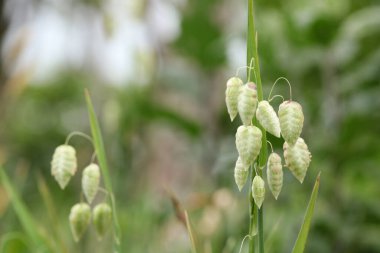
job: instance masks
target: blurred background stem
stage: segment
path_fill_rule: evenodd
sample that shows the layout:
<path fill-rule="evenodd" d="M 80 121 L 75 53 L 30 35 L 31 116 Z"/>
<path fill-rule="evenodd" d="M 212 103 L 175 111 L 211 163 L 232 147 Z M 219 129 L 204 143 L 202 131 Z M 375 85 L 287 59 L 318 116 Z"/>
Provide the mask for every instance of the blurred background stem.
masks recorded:
<path fill-rule="evenodd" d="M 247 74 L 249 81 L 253 81 L 254 76 L 256 78 L 257 92 L 259 101 L 263 100 L 263 95 L 261 78 L 260 71 L 258 52 L 257 37 L 254 20 L 254 5 L 253 0 L 248 0 L 248 19 L 247 42 L 247 66 L 251 65 L 252 58 L 254 61 L 254 69 L 248 69 Z M 256 247 L 259 247 L 257 252 L 264 253 L 264 240 L 263 217 L 263 206 L 258 210 L 252 199 L 250 189 L 250 234 L 252 235 L 257 224 L 258 226 L 258 230 Z M 259 156 L 257 166 L 258 167 L 257 172 L 260 177 L 262 177 L 262 168 L 265 164 L 267 159 L 267 151 L 266 132 L 259 124 L 255 119 L 253 124 L 261 129 L 262 133 L 262 147 Z M 250 240 L 249 249 L 250 253 L 254 252 L 255 244 L 253 239 Z M 255 175 L 255 171 L 252 167 L 251 181 L 251 183 Z M 257 219 L 257 223 L 256 223 L 255 219 Z"/>

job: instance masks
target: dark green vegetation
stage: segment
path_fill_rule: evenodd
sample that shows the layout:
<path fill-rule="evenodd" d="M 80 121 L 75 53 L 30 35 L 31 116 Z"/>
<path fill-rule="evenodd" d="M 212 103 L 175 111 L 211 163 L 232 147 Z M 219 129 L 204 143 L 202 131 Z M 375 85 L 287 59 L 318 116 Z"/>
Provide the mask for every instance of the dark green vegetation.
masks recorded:
<path fill-rule="evenodd" d="M 189 252 L 191 247 L 185 229 L 176 217 L 165 189 L 169 188 L 175 193 L 189 212 L 193 227 L 206 252 L 238 252 L 248 221 L 246 201 L 247 192 L 239 194 L 233 180 L 233 168 L 236 155 L 233 144 L 237 121 L 230 125 L 224 102 L 225 80 L 236 72 L 227 63 L 227 43 L 233 38 L 245 40 L 245 1 L 190 0 L 183 10 L 182 34 L 173 44 L 165 47 L 159 67 L 155 66 L 155 77 L 148 86 L 127 85 L 121 88 L 100 84 L 84 73 L 65 71 L 56 80 L 44 85 L 19 87 L 20 92 L 9 93 L 10 87 L 1 86 L 0 162 L 39 226 L 56 238 L 63 252 L 109 252 L 112 242 L 110 235 L 100 243 L 90 229 L 80 244 L 75 244 L 69 231 L 68 214 L 72 205 L 77 202 L 80 189 L 80 176 L 76 176 L 62 192 L 50 174 L 50 160 L 56 146 L 63 143 L 67 134 L 75 129 L 91 134 L 83 91 L 87 87 L 91 92 L 103 134 L 122 232 L 123 252 L 133 253 L 158 252 L 172 253 Z M 297 0 L 291 1 L 257 1 L 256 25 L 258 30 L 261 73 L 265 98 L 271 85 L 278 76 L 286 76 L 292 83 L 294 97 L 302 103 L 306 116 L 303 134 L 313 155 L 312 164 L 302 185 L 295 183 L 295 179 L 286 173 L 283 192 L 277 202 L 267 193 L 264 219 L 266 244 L 266 252 L 288 252 L 292 250 L 317 173 L 322 170 L 322 182 L 306 248 L 307 253 L 332 252 L 336 253 L 359 252 L 373 253 L 380 252 L 380 189 L 378 181 L 380 177 L 380 74 L 380 7 L 377 1 L 336 0 L 316 1 Z M 28 246 L 42 238 L 31 238 L 11 206 L 2 184 L 0 188 L 0 239 L 15 238 L 7 243 L 7 252 L 31 252 Z M 78 151 L 79 169 L 88 164 L 93 151 L 86 140 L 72 139 Z M 288 85 L 279 84 L 275 93 L 288 94 Z M 268 134 L 269 140 L 278 148 L 282 143 Z M 242 19 L 241 26 L 230 27 L 233 20 Z M 244 45 L 243 50 L 241 65 L 245 64 Z"/>

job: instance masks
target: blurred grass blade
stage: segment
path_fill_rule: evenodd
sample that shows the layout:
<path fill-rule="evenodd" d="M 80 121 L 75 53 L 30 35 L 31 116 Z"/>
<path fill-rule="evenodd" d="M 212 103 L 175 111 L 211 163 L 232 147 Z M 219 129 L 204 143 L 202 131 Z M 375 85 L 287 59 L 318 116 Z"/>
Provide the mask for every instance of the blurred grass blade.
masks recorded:
<path fill-rule="evenodd" d="M 310 226 L 312 217 L 314 212 L 314 209 L 318 193 L 320 181 L 320 172 L 319 172 L 312 192 L 308 206 L 306 212 L 303 223 L 302 225 L 293 249 L 291 253 L 303 253 L 306 243 Z"/>
<path fill-rule="evenodd" d="M 100 129 L 93 105 L 90 95 L 87 89 L 85 91 L 85 95 L 89 117 L 89 118 L 94 146 L 98 161 L 101 169 L 104 182 L 106 189 L 111 197 L 111 201 L 113 214 L 113 218 L 115 238 L 115 242 L 114 247 L 117 252 L 121 252 L 120 247 L 120 242 L 121 232 L 117 216 L 116 208 L 110 176 L 103 140 Z"/>
<path fill-rule="evenodd" d="M 0 252 L 3 253 L 8 252 L 10 251 L 4 251 L 7 249 L 7 245 L 11 243 L 13 241 L 17 241 L 17 240 L 24 245 L 27 249 L 31 250 L 32 248 L 30 244 L 24 234 L 19 232 L 15 232 L 11 233 L 3 234 L 1 238 L 0 248 Z M 31 252 L 33 252 L 32 250 Z"/>
<path fill-rule="evenodd" d="M 191 242 L 192 246 L 192 251 L 193 253 L 197 253 L 197 243 L 194 231 L 193 231 L 192 227 L 187 211 L 185 210 L 184 212 L 186 221 L 186 225 Z"/>
<path fill-rule="evenodd" d="M 166 192 L 168 195 L 171 201 L 177 218 L 182 224 L 186 226 L 188 232 L 192 247 L 192 251 L 193 253 L 197 253 L 198 251 L 198 242 L 196 238 L 196 235 L 193 229 L 187 212 L 181 204 L 179 200 L 173 191 L 168 188 L 165 188 Z"/>
<path fill-rule="evenodd" d="M 0 166 L 0 176 L 1 182 L 9 196 L 9 198 L 20 222 L 26 233 L 36 248 L 41 248 L 41 252 L 55 252 L 53 251 L 48 251 L 48 246 L 51 250 L 51 244 L 52 240 L 47 240 L 49 239 L 43 236 L 41 228 L 36 225 L 35 221 L 24 203 L 10 181 L 3 168 Z"/>
<path fill-rule="evenodd" d="M 283 219 L 283 215 L 280 215 L 276 222 L 273 224 L 271 229 L 265 240 L 265 253 L 270 253 L 273 251 L 273 247 L 275 244 L 275 240 L 276 240 L 275 236 L 279 230 L 280 226 L 281 227 Z"/>
<path fill-rule="evenodd" d="M 63 236 L 59 227 L 59 220 L 53 199 L 53 198 L 49 190 L 45 180 L 41 175 L 38 175 L 37 180 L 38 178 L 38 188 L 43 200 L 45 206 L 47 211 L 47 217 L 48 217 L 52 235 L 54 239 L 55 244 L 60 246 L 59 247 L 62 253 L 68 253 L 69 251 L 64 241 Z"/>

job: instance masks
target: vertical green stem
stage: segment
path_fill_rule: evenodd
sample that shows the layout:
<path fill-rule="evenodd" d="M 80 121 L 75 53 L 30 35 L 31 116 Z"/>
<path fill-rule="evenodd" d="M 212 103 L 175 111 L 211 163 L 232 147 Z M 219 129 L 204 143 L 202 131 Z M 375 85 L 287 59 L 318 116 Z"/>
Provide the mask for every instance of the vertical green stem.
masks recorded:
<path fill-rule="evenodd" d="M 248 19 L 247 42 L 247 65 L 250 65 L 251 59 L 254 59 L 254 69 L 249 69 L 247 75 L 251 79 L 247 81 L 253 81 L 254 77 L 256 77 L 256 81 L 258 97 L 259 101 L 263 100 L 263 95 L 258 53 L 257 36 L 254 20 L 254 7 L 253 0 L 248 0 Z M 255 253 L 255 246 L 258 247 L 258 253 L 264 253 L 264 240 L 263 217 L 263 205 L 259 211 L 251 196 L 251 191 L 250 193 L 250 234 L 252 235 L 256 228 L 256 224 L 258 227 L 258 233 L 256 242 L 253 240 L 250 241 L 249 248 L 249 253 Z M 258 175 L 262 176 L 262 168 L 265 164 L 267 159 L 267 150 L 266 133 L 265 131 L 255 119 L 254 124 L 261 129 L 262 133 L 262 148 L 259 155 L 258 164 Z M 251 168 L 251 183 L 255 175 L 255 171 Z"/>
<path fill-rule="evenodd" d="M 252 236 L 256 235 L 257 233 L 257 221 L 256 217 L 258 217 L 258 209 L 254 202 L 253 198 L 252 197 L 252 192 L 250 188 L 248 196 L 249 204 L 250 208 L 249 209 L 249 216 L 250 220 L 249 231 L 249 235 L 251 236 L 249 243 L 249 253 L 254 253 L 255 251 L 255 241 L 253 237 Z M 251 166 L 251 176 L 250 181 L 251 183 L 255 175 L 255 172 L 253 166 Z"/>

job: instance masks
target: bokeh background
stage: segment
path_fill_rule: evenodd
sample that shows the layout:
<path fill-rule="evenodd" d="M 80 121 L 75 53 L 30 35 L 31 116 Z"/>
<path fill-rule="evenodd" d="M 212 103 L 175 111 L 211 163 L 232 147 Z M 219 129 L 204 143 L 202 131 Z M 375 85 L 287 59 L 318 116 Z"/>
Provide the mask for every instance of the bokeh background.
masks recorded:
<path fill-rule="evenodd" d="M 80 243 L 73 243 L 67 219 L 70 209 L 80 198 L 80 172 L 73 178 L 65 191 L 61 191 L 50 174 L 50 160 L 56 146 L 62 144 L 69 133 L 75 131 L 90 132 L 83 90 L 88 88 L 93 98 L 104 136 L 123 234 L 123 252 L 134 253 L 158 252 L 169 253 L 190 252 L 191 246 L 186 229 L 176 216 L 168 192 L 172 192 L 188 212 L 204 253 L 237 253 L 248 228 L 247 187 L 239 194 L 233 178 L 233 169 L 237 154 L 234 143 L 234 135 L 239 122 L 230 123 L 224 103 L 225 81 L 235 74 L 237 68 L 245 65 L 246 1 L 212 0 L 0 0 L 0 25 L 0 162 L 41 228 L 61 238 L 62 252 L 111 252 L 111 235 L 99 242 L 90 229 Z M 306 252 L 363 253 L 380 252 L 380 5 L 378 0 L 288 0 L 256 0 L 256 17 L 259 36 L 259 49 L 265 97 L 276 78 L 286 76 L 292 84 L 294 99 L 301 103 L 306 117 L 303 134 L 314 157 L 304 183 L 300 185 L 286 169 L 283 190 L 277 202 L 267 190 L 265 205 L 265 230 L 267 252 L 290 252 L 297 235 L 316 175 L 322 170 L 321 187 Z M 5 191 L 0 184 L 0 235 L 3 239 L 11 234 L 18 235 L 3 248 L 4 252 L 34 252 Z M 89 163 L 93 149 L 85 139 L 77 137 L 69 142 L 77 148 L 80 169 Z M 43 181 L 53 198 L 53 207 L 45 206 L 41 192 Z M 288 98 L 289 89 L 285 83 L 279 83 L 274 92 Z M 282 141 L 269 136 L 277 151 L 281 153 Z M 53 221 L 46 216 L 53 209 L 58 218 Z M 275 99 L 275 109 L 281 101 Z M 95 201 L 102 201 L 101 193 Z M 239 76 L 246 76 L 243 69 Z"/>

